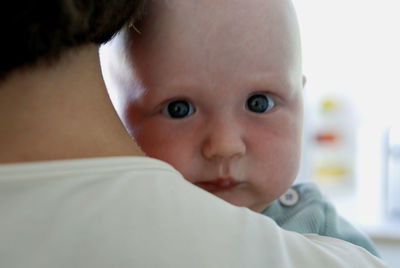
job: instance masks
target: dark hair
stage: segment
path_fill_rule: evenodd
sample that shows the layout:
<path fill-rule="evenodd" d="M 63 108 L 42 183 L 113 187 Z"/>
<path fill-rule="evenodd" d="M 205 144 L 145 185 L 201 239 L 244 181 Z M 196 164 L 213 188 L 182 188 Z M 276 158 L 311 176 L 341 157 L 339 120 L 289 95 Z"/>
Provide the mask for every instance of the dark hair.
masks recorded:
<path fill-rule="evenodd" d="M 1 60 L 0 79 L 14 69 L 35 63 L 39 60 L 51 61 L 58 58 L 65 50 L 88 43 L 100 44 L 109 40 L 123 25 L 139 18 L 143 12 L 145 0 L 28 0 L 24 1 L 11 1 L 0 10 L 0 26 L 2 38 L 0 45 Z"/>

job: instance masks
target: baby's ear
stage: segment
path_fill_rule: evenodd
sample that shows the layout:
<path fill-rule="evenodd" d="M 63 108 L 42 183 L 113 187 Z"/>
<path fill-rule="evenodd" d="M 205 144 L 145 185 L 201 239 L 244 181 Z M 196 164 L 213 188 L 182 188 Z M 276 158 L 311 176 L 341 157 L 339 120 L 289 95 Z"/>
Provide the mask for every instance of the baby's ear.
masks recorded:
<path fill-rule="evenodd" d="M 303 89 L 305 87 L 307 80 L 306 76 L 304 74 L 302 77 L 302 83 Z"/>

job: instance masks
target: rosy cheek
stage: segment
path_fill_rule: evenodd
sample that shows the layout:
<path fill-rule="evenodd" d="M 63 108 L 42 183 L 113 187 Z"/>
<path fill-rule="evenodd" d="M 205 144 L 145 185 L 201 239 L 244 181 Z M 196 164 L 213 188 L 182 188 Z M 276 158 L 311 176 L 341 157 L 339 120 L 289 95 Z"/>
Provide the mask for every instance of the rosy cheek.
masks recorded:
<path fill-rule="evenodd" d="M 138 139 L 138 144 L 147 155 L 151 157 L 158 158 L 164 160 L 165 157 L 162 156 L 166 155 L 166 151 L 165 144 L 161 144 L 156 137 L 152 136 L 152 138 L 149 138 L 149 135 L 144 135 L 146 136 L 142 136 Z"/>
<path fill-rule="evenodd" d="M 157 156 L 159 152 L 163 147 L 160 143 L 159 141 L 159 137 L 157 128 L 154 128 L 150 126 L 146 126 L 136 125 L 134 130 L 132 134 L 137 143 L 148 156 L 155 157 L 157 158 Z"/>
<path fill-rule="evenodd" d="M 167 162 L 174 166 L 179 170 L 184 164 L 187 159 L 186 152 L 185 148 L 187 148 L 184 144 L 185 140 L 177 138 L 177 135 L 169 135 L 170 133 L 166 132 L 164 127 L 162 130 L 159 126 L 153 128 L 153 124 L 147 124 L 146 126 L 139 128 L 135 132 L 134 137 L 139 145 L 142 149 L 148 156 L 156 158 Z"/>

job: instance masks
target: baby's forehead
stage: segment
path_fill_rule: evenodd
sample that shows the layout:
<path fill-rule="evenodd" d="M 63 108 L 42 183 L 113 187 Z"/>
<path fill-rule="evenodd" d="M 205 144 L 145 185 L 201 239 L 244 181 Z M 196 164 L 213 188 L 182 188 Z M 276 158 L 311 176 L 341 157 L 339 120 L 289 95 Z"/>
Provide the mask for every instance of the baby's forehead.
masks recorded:
<path fill-rule="evenodd" d="M 300 42 L 295 13 L 287 0 L 216 1 L 206 0 L 192 0 L 186 1 L 170 0 L 168 1 L 153 1 L 150 7 L 150 15 L 141 26 L 142 35 L 136 35 L 134 42 L 138 49 L 138 53 L 145 53 L 150 58 L 157 56 L 159 61 L 163 60 L 176 65 L 189 59 L 202 67 L 207 64 L 210 68 L 217 61 L 228 65 L 240 63 L 244 60 L 252 61 L 257 64 L 264 60 L 264 64 L 268 62 L 279 62 L 297 61 L 300 57 Z M 264 58 L 257 61 L 260 56 Z"/>
<path fill-rule="evenodd" d="M 291 88 L 291 84 L 297 84 L 301 75 L 301 55 L 300 42 L 296 19 L 294 11 L 287 0 L 251 0 L 247 1 L 237 0 L 224 1 L 206 0 L 173 0 L 165 1 L 152 1 L 149 15 L 139 27 L 141 34 L 136 34 L 132 43 L 132 58 L 137 72 L 141 79 L 145 79 L 149 90 L 160 90 L 161 94 L 168 91 L 182 88 L 193 91 L 200 91 L 206 88 L 221 89 L 232 86 L 244 88 Z"/>
<path fill-rule="evenodd" d="M 141 26 L 146 27 L 143 31 L 143 35 L 149 35 L 153 37 L 158 36 L 165 42 L 172 41 L 168 36 L 172 33 L 178 35 L 185 35 L 192 33 L 191 37 L 207 38 L 210 42 L 214 34 L 221 35 L 225 38 L 227 37 L 244 38 L 248 32 L 255 34 L 267 34 L 272 38 L 283 31 L 290 31 L 297 27 L 296 17 L 293 6 L 289 0 L 251 0 L 247 1 L 237 0 L 224 1 L 204 0 L 190 0 L 186 1 L 176 0 L 162 0 L 150 2 L 148 15 Z"/>
<path fill-rule="evenodd" d="M 186 73 L 182 76 L 178 76 L 173 79 L 156 79 L 145 85 L 144 94 L 141 96 L 144 103 L 155 103 L 159 104 L 163 101 L 180 98 L 195 102 L 203 101 L 207 100 L 208 105 L 223 102 L 224 105 L 235 103 L 244 103 L 248 97 L 257 93 L 269 93 L 284 99 L 288 99 L 295 94 L 301 93 L 301 82 L 300 77 L 286 74 L 278 75 L 256 75 L 246 74 L 238 78 L 232 77 L 226 80 L 216 78 L 204 80 L 198 78 L 195 74 Z"/>

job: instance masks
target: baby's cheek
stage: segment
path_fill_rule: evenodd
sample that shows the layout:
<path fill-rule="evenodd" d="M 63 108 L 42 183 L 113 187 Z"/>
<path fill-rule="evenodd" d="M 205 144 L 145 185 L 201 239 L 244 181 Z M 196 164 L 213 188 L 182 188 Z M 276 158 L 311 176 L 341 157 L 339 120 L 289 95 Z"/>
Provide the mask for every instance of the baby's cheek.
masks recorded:
<path fill-rule="evenodd" d="M 190 166 L 191 161 L 189 161 L 193 158 L 188 156 L 188 150 L 191 146 L 189 145 L 185 146 L 185 142 L 183 140 L 179 141 L 175 140 L 175 138 L 161 134 L 166 132 L 164 131 L 161 133 L 156 133 L 153 129 L 150 133 L 143 132 L 142 135 L 138 135 L 138 143 L 142 149 L 148 156 L 162 160 L 170 164 L 179 171 L 185 175 L 187 167 Z"/>
<path fill-rule="evenodd" d="M 158 158 L 160 158 L 156 156 L 159 155 L 161 151 L 162 153 L 163 148 L 160 143 L 158 137 L 157 132 L 155 129 L 152 131 L 148 128 L 144 128 L 136 125 L 133 132 L 131 134 L 137 143 L 146 154 L 147 155 L 151 157 Z"/>
<path fill-rule="evenodd" d="M 252 153 L 253 151 L 252 159 L 256 170 L 261 174 L 265 174 L 264 180 L 266 184 L 278 190 L 289 186 L 297 175 L 297 172 L 299 163 L 299 146 L 296 138 L 286 133 L 282 133 L 279 135 L 270 135 L 258 138 L 259 144 L 255 143 L 252 147 Z"/>
<path fill-rule="evenodd" d="M 172 158 L 173 154 L 173 153 L 169 147 L 166 143 L 164 143 L 153 134 L 152 135 L 154 136 L 145 135 L 141 135 L 137 137 L 138 142 L 139 146 L 141 146 L 142 149 L 148 156 L 156 158 L 162 160 L 167 161 Z"/>

